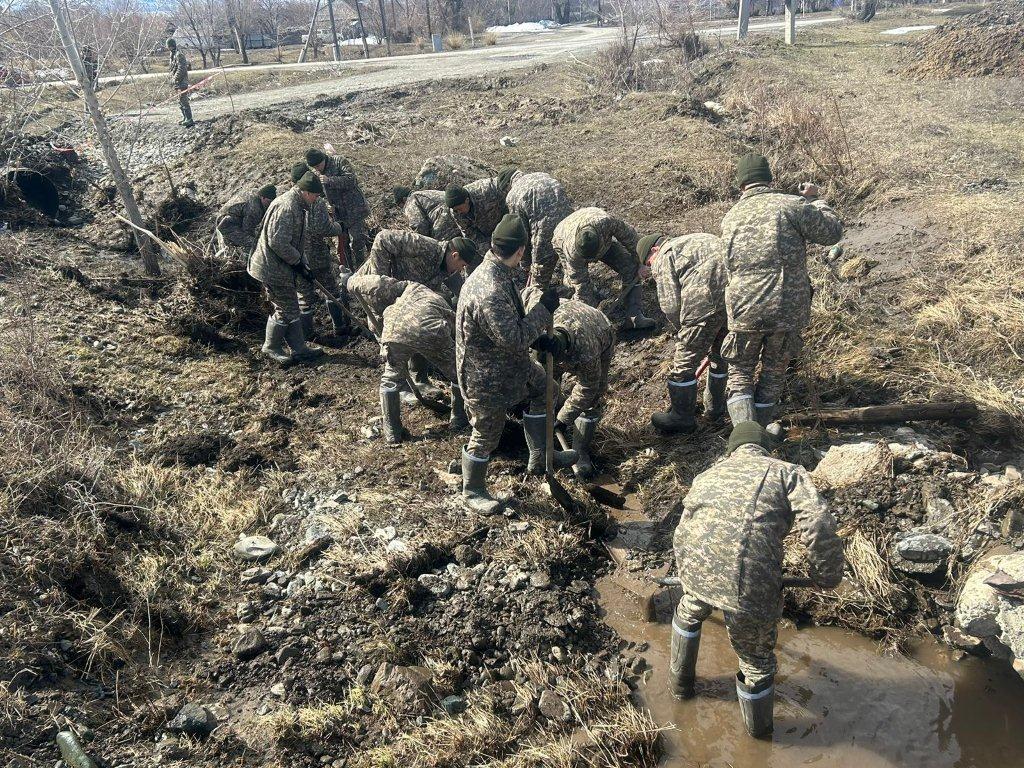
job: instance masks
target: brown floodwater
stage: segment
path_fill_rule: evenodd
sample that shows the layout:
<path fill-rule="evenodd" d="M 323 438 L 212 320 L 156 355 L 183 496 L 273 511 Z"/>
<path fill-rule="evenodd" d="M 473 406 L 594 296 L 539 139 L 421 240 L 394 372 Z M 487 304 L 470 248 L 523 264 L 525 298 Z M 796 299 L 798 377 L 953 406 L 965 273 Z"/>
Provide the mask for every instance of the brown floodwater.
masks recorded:
<path fill-rule="evenodd" d="M 926 639 L 910 658 L 881 655 L 875 643 L 859 635 L 834 628 L 795 628 L 785 622 L 779 637 L 775 733 L 770 741 L 750 740 L 742 726 L 734 689 L 736 661 L 718 612 L 705 622 L 697 669 L 696 698 L 677 702 L 666 690 L 671 611 L 679 589 L 663 589 L 656 600 L 657 623 L 640 622 L 635 600 L 607 579 L 599 585 L 607 622 L 628 640 L 649 642 L 650 649 L 644 656 L 652 670 L 637 691 L 657 723 L 675 726 L 666 735 L 665 767 L 674 768 L 697 766 L 749 767 L 815 765 L 830 768 L 872 768 L 885 766 L 942 768 L 948 766 L 998 768 L 1024 767 L 1024 682 L 1006 666 L 972 657 L 956 662 L 943 646 Z"/>

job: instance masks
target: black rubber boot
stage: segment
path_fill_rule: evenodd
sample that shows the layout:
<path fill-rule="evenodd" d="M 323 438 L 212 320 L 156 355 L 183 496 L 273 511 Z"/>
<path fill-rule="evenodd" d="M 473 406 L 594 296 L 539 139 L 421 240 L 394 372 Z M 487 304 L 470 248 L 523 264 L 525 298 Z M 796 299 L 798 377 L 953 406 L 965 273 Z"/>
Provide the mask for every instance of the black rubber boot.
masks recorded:
<path fill-rule="evenodd" d="M 351 324 L 348 316 L 338 304 L 333 301 L 327 301 L 327 308 L 332 324 L 332 330 L 335 337 L 346 337 L 350 335 L 351 331 Z"/>
<path fill-rule="evenodd" d="M 451 387 L 451 412 L 449 424 L 452 432 L 457 433 L 468 430 L 469 422 L 465 409 L 464 401 L 461 390 L 458 385 L 453 383 Z"/>
<path fill-rule="evenodd" d="M 546 423 L 547 419 L 546 414 L 533 414 L 525 413 L 523 417 L 524 433 L 529 452 L 527 472 L 533 475 L 544 475 L 545 469 Z M 574 465 L 578 459 L 578 453 L 574 450 L 555 450 L 553 456 L 554 469 L 567 468 Z"/>
<path fill-rule="evenodd" d="M 479 459 L 469 454 L 463 446 L 462 455 L 462 468 L 463 486 L 462 495 L 465 505 L 471 510 L 483 515 L 491 515 L 500 514 L 503 510 L 504 506 L 502 502 L 492 497 L 487 490 L 485 482 L 489 459 Z"/>
<path fill-rule="evenodd" d="M 685 382 L 676 382 L 669 380 L 668 387 L 670 402 L 670 409 L 666 412 L 655 413 L 651 417 L 651 422 L 655 429 L 664 434 L 692 433 L 696 428 L 695 410 L 697 391 L 697 381 Z"/>
<path fill-rule="evenodd" d="M 742 718 L 748 734 L 755 738 L 762 738 L 772 733 L 773 729 L 774 707 L 774 677 L 769 677 L 752 687 L 747 685 L 741 673 L 737 673 L 736 682 L 736 689 Z"/>
<path fill-rule="evenodd" d="M 294 362 L 292 355 L 284 347 L 288 325 L 279 322 L 271 315 L 268 319 L 265 334 L 265 342 L 261 350 L 264 355 L 276 362 L 285 365 Z"/>
<path fill-rule="evenodd" d="M 776 408 L 776 403 L 766 403 L 754 402 L 755 419 L 762 427 L 766 427 L 772 422 Z"/>
<path fill-rule="evenodd" d="M 711 420 L 717 420 L 723 417 L 727 411 L 726 398 L 726 390 L 728 379 L 728 372 L 720 372 L 713 367 L 709 370 L 703 396 L 704 411 L 705 417 Z"/>
<path fill-rule="evenodd" d="M 319 349 L 307 346 L 301 318 L 290 323 L 287 329 L 286 341 L 291 349 L 294 359 L 301 362 L 309 362 L 317 360 L 323 356 L 323 351 Z"/>
<path fill-rule="evenodd" d="M 575 421 L 573 426 L 572 447 L 578 455 L 578 459 L 572 468 L 579 479 L 590 479 L 595 472 L 590 453 L 590 446 L 594 437 L 599 420 L 580 416 Z"/>
<path fill-rule="evenodd" d="M 757 421 L 753 397 L 752 395 L 737 395 L 730 398 L 727 402 L 728 413 L 734 426 L 745 421 Z"/>
<path fill-rule="evenodd" d="M 430 382 L 428 374 L 430 367 L 430 363 L 421 355 L 415 354 L 410 358 L 409 365 L 409 369 L 413 382 L 422 397 L 436 401 L 440 401 L 443 395 L 441 390 Z"/>
<path fill-rule="evenodd" d="M 701 622 L 681 627 L 674 618 L 672 624 L 671 649 L 669 674 L 670 691 L 675 698 L 682 699 L 693 698 L 694 692 L 695 672 L 699 649 L 701 634 Z"/>
<path fill-rule="evenodd" d="M 316 337 L 315 322 L 315 316 L 313 311 L 300 312 L 300 319 L 305 340 L 313 341 Z"/>
<path fill-rule="evenodd" d="M 385 439 L 389 444 L 400 444 L 406 434 L 401 422 L 400 402 L 398 388 L 382 382 L 379 391 L 382 416 L 382 432 Z"/>
<path fill-rule="evenodd" d="M 642 305 L 642 285 L 635 285 L 629 292 L 626 297 L 627 327 L 637 330 L 649 330 L 655 326 L 655 321 L 643 314 Z"/>

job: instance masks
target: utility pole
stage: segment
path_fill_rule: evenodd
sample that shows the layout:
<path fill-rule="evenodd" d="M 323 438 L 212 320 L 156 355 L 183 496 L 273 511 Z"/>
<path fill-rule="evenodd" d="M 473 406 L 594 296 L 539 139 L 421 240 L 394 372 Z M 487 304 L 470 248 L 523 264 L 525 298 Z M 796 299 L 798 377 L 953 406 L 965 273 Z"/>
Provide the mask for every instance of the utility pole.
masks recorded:
<path fill-rule="evenodd" d="M 321 0 L 317 0 L 315 6 L 306 40 L 298 58 L 298 63 L 303 63 L 306 59 L 308 49 L 316 32 L 316 24 L 321 3 Z"/>
<path fill-rule="evenodd" d="M 785 43 L 788 45 L 794 45 L 796 36 L 796 9 L 795 5 L 798 0 L 785 0 Z"/>
<path fill-rule="evenodd" d="M 751 0 L 740 0 L 739 9 L 739 18 L 737 34 L 737 39 L 740 40 L 747 38 L 749 24 L 750 12 L 750 6 Z"/>
<path fill-rule="evenodd" d="M 334 61 L 339 62 L 341 59 L 341 55 L 337 33 L 333 8 L 333 0 L 327 0 L 327 4 L 332 35 L 333 45 L 333 53 Z"/>
<path fill-rule="evenodd" d="M 507 9 L 508 23 L 510 26 L 512 23 L 512 9 L 511 4 L 512 0 L 506 0 Z"/>
<path fill-rule="evenodd" d="M 475 48 L 475 39 L 473 25 L 472 16 L 467 16 L 468 27 L 470 35 L 471 41 L 471 48 Z"/>
<path fill-rule="evenodd" d="M 355 0 L 355 4 L 360 31 L 361 38 L 364 58 L 369 59 L 369 53 L 366 36 L 366 32 L 362 14 L 361 11 L 361 4 L 360 0 Z"/>
<path fill-rule="evenodd" d="M 425 0 L 426 22 L 427 23 L 428 37 L 432 39 L 433 37 L 431 16 L 430 9 L 430 0 Z"/>
<path fill-rule="evenodd" d="M 390 38 L 388 32 L 386 21 L 386 17 L 384 4 L 384 0 L 378 0 L 380 14 L 381 16 L 381 23 L 382 33 L 386 42 L 386 46 L 387 56 L 391 56 Z"/>
<path fill-rule="evenodd" d="M 72 30 L 61 6 L 61 0 L 48 0 L 65 52 L 80 87 L 103 153 L 104 158 L 129 219 L 133 225 L 133 234 L 142 258 L 146 274 L 159 277 L 160 271 L 158 259 L 145 235 L 140 230 L 145 227 L 132 190 L 120 162 L 106 122 L 80 56 Z"/>

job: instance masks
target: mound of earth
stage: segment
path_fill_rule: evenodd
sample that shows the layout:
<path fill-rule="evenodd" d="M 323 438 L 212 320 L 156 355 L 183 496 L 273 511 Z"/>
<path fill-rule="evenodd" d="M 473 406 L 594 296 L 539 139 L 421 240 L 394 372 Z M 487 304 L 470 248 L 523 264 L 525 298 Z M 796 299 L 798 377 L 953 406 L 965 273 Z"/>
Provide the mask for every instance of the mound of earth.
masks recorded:
<path fill-rule="evenodd" d="M 1024 6 L 1019 2 L 997 4 L 947 23 L 922 37 L 908 72 L 913 75 L 953 78 L 998 74 L 1017 75 L 1024 69 Z"/>

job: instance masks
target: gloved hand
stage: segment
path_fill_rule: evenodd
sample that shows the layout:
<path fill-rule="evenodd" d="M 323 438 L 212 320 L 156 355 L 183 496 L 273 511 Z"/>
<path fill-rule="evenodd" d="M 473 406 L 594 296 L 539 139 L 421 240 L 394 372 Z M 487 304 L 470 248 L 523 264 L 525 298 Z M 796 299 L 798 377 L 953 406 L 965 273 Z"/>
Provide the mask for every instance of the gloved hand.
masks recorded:
<path fill-rule="evenodd" d="M 540 302 L 549 312 L 554 313 L 558 308 L 560 304 L 560 299 L 555 288 L 550 287 L 543 290 L 540 300 Z"/>
<path fill-rule="evenodd" d="M 566 337 L 561 333 L 557 332 L 551 336 L 542 335 L 533 342 L 533 348 L 539 351 L 558 357 L 564 354 L 568 346 Z"/>
<path fill-rule="evenodd" d="M 305 264 L 300 262 L 295 268 L 295 272 L 303 278 L 313 284 L 315 278 L 313 274 Z"/>

